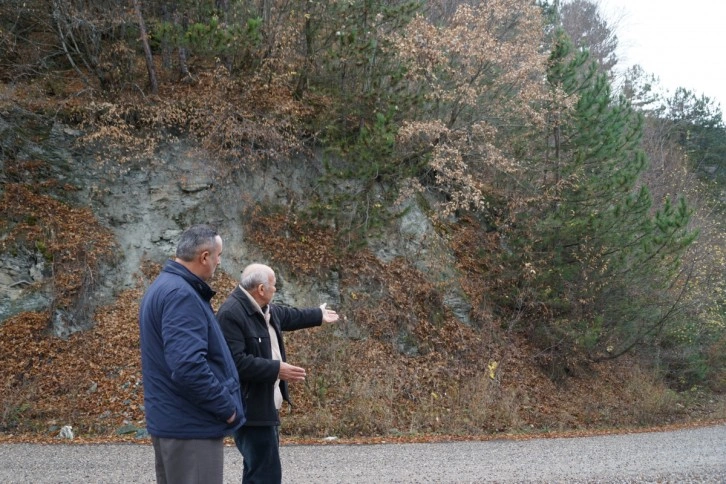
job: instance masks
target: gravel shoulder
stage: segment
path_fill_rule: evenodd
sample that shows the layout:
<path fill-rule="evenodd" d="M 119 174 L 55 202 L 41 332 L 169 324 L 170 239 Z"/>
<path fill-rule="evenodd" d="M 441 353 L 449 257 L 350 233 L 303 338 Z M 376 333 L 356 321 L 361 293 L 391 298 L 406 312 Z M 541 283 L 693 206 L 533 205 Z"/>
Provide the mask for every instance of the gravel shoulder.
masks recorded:
<path fill-rule="evenodd" d="M 684 430 L 586 437 L 417 444 L 331 445 L 283 445 L 282 451 L 284 483 L 482 483 L 486 482 L 591 483 L 646 482 L 671 483 L 681 482 L 716 483 L 726 482 L 726 424 Z M 0 444 L 0 483 L 154 483 L 153 450 L 149 444 Z M 225 449 L 225 483 L 241 482 L 242 458 L 233 446 Z"/>

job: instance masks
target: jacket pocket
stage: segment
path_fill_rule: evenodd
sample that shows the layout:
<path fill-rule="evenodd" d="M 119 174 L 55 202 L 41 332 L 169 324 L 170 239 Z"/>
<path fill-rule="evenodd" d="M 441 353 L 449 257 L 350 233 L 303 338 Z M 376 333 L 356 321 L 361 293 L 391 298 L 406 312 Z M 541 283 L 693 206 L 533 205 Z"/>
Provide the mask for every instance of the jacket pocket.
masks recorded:
<path fill-rule="evenodd" d="M 246 352 L 248 354 L 257 357 L 261 357 L 269 359 L 272 358 L 271 349 L 271 343 L 269 333 L 264 334 L 266 335 L 254 336 L 249 336 L 245 338 Z"/>

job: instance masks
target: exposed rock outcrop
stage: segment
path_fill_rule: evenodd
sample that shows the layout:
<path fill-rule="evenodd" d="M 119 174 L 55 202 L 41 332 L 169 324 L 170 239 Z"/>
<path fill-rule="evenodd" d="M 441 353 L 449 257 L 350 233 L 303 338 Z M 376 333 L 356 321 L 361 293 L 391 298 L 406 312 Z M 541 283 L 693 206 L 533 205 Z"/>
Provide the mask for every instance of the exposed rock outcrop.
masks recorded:
<path fill-rule="evenodd" d="M 319 157 L 300 157 L 285 163 L 278 162 L 250 167 L 241 159 L 237 167 L 224 167 L 208 153 L 186 140 L 173 138 L 159 144 L 153 154 L 120 154 L 100 143 L 83 143 L 83 131 L 22 110 L 0 113 L 0 159 L 3 185 L 9 181 L 6 167 L 23 161 L 38 160 L 47 166 L 47 174 L 26 173 L 27 178 L 52 176 L 75 188 L 71 191 L 58 191 L 53 195 L 70 204 L 90 207 L 99 221 L 113 232 L 119 252 L 116 265 L 105 267 L 95 288 L 94 302 L 109 301 L 117 291 L 138 285 L 141 267 L 149 261 L 160 263 L 173 255 L 177 237 L 185 227 L 197 223 L 210 223 L 218 227 L 226 243 L 221 269 L 235 277 L 246 263 L 265 260 L 246 240 L 244 215 L 253 203 L 263 203 L 281 206 L 302 206 L 322 175 L 323 163 Z M 379 259 L 386 262 L 395 257 L 404 257 L 435 281 L 450 281 L 445 300 L 458 318 L 467 322 L 469 307 L 455 280 L 454 264 L 425 214 L 417 204 L 411 202 L 405 214 L 386 229 L 383 237 L 370 243 Z M 7 253 L 0 255 L 0 321 L 21 311 L 42 309 L 49 304 L 48 274 L 42 254 L 24 251 L 13 256 Z M 317 304 L 321 299 L 335 304 L 340 298 L 337 276 L 331 273 L 329 280 L 314 281 L 312 287 L 299 287 L 291 280 L 278 295 L 280 302 L 292 304 Z M 67 334 L 69 330 L 60 328 L 58 334 Z"/>

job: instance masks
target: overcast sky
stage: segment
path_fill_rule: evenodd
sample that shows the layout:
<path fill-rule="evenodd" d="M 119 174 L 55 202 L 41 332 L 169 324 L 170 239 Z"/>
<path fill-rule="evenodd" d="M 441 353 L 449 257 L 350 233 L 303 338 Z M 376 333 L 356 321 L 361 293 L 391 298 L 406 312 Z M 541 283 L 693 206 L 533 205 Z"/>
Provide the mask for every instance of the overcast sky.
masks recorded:
<path fill-rule="evenodd" d="M 672 94 L 676 87 L 684 87 L 693 91 L 698 95 L 704 94 L 720 104 L 722 112 L 726 111 L 726 0 L 600 0 L 600 10 L 605 14 L 605 18 L 613 21 L 619 42 L 619 65 L 624 68 L 639 63 L 647 73 L 652 73 L 659 77 L 663 86 Z"/>

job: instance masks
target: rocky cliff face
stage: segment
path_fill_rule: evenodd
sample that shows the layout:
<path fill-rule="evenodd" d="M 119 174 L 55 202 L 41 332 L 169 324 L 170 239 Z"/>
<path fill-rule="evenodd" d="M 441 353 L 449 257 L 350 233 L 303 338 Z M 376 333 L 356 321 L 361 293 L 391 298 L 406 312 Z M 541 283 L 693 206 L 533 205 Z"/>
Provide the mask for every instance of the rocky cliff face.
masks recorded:
<path fill-rule="evenodd" d="M 51 177 L 75 189 L 54 191 L 53 196 L 71 205 L 90 207 L 98 221 L 113 232 L 119 252 L 115 265 L 104 268 L 90 300 L 100 303 L 110 300 L 119 290 L 135 286 L 142 266 L 150 262 L 161 263 L 173 254 L 177 237 L 184 228 L 195 223 L 210 223 L 218 227 L 225 241 L 222 270 L 235 278 L 246 264 L 255 261 L 269 262 L 246 240 L 244 215 L 252 205 L 260 202 L 276 206 L 305 205 L 307 195 L 314 190 L 322 172 L 320 157 L 304 157 L 250 169 L 241 159 L 239 168 L 222 171 L 211 155 L 183 139 L 171 139 L 160 144 L 153 153 L 120 153 L 101 143 L 82 144 L 82 131 L 51 118 L 16 109 L 0 113 L 0 161 L 2 170 L 0 190 L 4 191 L 6 183 L 20 181 L 17 174 L 10 176 L 6 167 L 21 161 L 39 160 L 47 167 L 44 173 L 23 173 L 27 179 Z M 50 269 L 46 255 L 36 247 L 27 245 L 0 253 L 0 322 L 22 311 L 46 309 L 50 303 Z M 392 225 L 382 238 L 371 242 L 371 247 L 382 261 L 402 256 L 414 262 L 417 268 L 437 281 L 455 278 L 450 265 L 446 271 L 431 262 L 430 251 L 441 253 L 442 244 L 424 213 L 413 203 L 409 211 Z M 324 300 L 334 304 L 339 300 L 336 274 L 331 274 L 328 280 L 284 284 L 277 298 L 280 302 L 299 305 Z M 469 308 L 454 283 L 445 299 L 460 319 L 466 320 Z M 60 319 L 53 330 L 60 336 L 83 328 L 83 323 Z M 282 271 L 279 276 L 283 281 L 289 276 Z"/>

